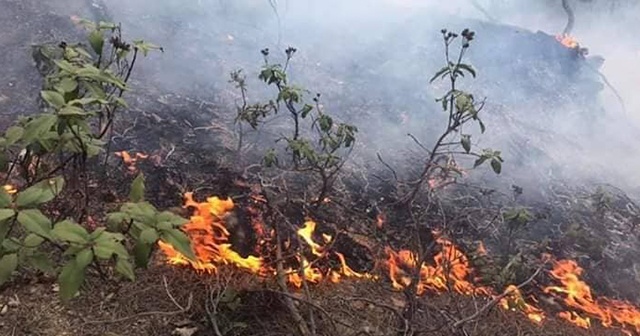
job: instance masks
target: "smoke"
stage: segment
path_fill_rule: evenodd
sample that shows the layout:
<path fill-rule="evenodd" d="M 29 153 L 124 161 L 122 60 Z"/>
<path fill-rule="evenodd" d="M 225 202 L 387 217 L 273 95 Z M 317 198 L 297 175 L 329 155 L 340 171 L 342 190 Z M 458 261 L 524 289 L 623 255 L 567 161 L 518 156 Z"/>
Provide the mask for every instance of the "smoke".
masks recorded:
<path fill-rule="evenodd" d="M 326 109 L 362 129 L 362 141 L 355 156 L 359 164 L 380 169 L 375 154 L 380 153 L 398 169 L 420 161 L 414 158 L 421 150 L 406 134 L 411 134 L 426 144 L 431 142 L 442 129 L 443 114 L 435 100 L 445 90 L 441 84 L 429 85 L 428 80 L 444 63 L 440 28 L 459 30 L 467 27 L 478 32 L 468 59 L 479 71 L 478 79 L 464 79 L 463 86 L 479 97 L 488 98 L 484 112 L 488 133 L 481 135 L 473 129 L 473 139 L 477 146 L 501 149 L 505 160 L 503 177 L 496 179 L 485 169 L 475 175 L 508 187 L 514 183 L 532 188 L 551 179 L 571 179 L 575 182 L 609 182 L 633 191 L 640 186 L 640 175 L 634 171 L 640 162 L 636 154 L 640 144 L 638 129 L 640 98 L 634 91 L 640 81 L 640 41 L 635 34 L 640 24 L 632 15 L 640 10 L 639 1 L 571 0 L 576 19 L 572 34 L 591 54 L 605 58 L 600 70 L 624 101 L 624 109 L 616 94 L 597 74 L 598 58 L 589 59 L 589 64 L 571 57 L 570 51 L 549 39 L 564 29 L 567 19 L 559 0 L 457 0 L 453 1 L 383 0 L 243 0 L 139 1 L 109 0 L 89 6 L 95 16 L 123 23 L 129 37 L 141 37 L 163 46 L 167 52 L 144 63 L 136 79 L 167 91 L 221 99 L 228 107 L 229 114 L 235 113 L 233 87 L 228 81 L 230 71 L 243 68 L 249 77 L 254 99 L 263 98 L 265 92 L 255 77 L 262 61 L 260 49 L 267 47 L 275 52 L 291 45 L 299 50 L 293 62 L 291 75 L 296 82 L 314 92 L 321 92 Z"/>

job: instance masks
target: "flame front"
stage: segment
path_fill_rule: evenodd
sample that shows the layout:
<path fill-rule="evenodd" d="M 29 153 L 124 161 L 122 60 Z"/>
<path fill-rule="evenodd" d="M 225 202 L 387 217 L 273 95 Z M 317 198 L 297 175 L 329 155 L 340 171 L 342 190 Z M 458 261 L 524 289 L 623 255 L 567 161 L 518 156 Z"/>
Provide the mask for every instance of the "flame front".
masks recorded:
<path fill-rule="evenodd" d="M 544 291 L 561 299 L 569 307 L 578 311 L 565 311 L 558 316 L 582 328 L 589 328 L 591 325 L 591 319 L 597 319 L 605 327 L 619 326 L 624 328 L 632 327 L 636 332 L 640 332 L 640 310 L 628 302 L 624 301 L 604 298 L 599 300 L 593 296 L 590 286 L 585 282 L 580 279 L 583 269 L 579 267 L 575 261 L 571 260 L 562 260 L 554 262 L 553 270 L 549 273 L 552 277 L 560 282 L 561 286 L 547 286 Z"/>
<path fill-rule="evenodd" d="M 207 198 L 205 202 L 194 201 L 192 193 L 186 193 L 184 207 L 194 210 L 189 221 L 182 229 L 189 235 L 196 259 L 190 260 L 178 252 L 170 245 L 162 241 L 158 243 L 170 264 L 189 266 L 200 272 L 213 273 L 222 265 L 231 265 L 264 278 L 275 275 L 277 270 L 266 262 L 264 257 L 252 255 L 243 257 L 235 251 L 229 240 L 230 234 L 225 221 L 234 209 L 233 200 L 214 197 Z M 385 248 L 388 276 L 394 289 L 403 290 L 412 285 L 412 277 L 416 276 L 416 294 L 452 292 L 464 295 L 477 295 L 497 298 L 496 294 L 491 288 L 475 284 L 472 279 L 474 271 L 467 256 L 449 240 L 434 232 L 440 250 L 431 258 L 432 262 L 423 261 L 421 266 L 415 253 L 408 250 L 396 251 L 389 247 Z M 588 284 L 580 279 L 583 271 L 572 259 L 555 261 L 548 256 L 543 260 L 552 262 L 554 268 L 548 273 L 559 284 L 542 288 L 544 292 L 562 301 L 567 309 L 556 316 L 584 329 L 591 328 L 595 321 L 605 327 L 616 328 L 630 335 L 630 329 L 640 334 L 640 310 L 629 302 L 605 298 L 595 298 Z M 310 249 L 313 260 L 307 259 L 301 252 L 289 258 L 296 266 L 290 263 L 284 274 L 290 286 L 301 288 L 304 283 L 316 284 L 326 280 L 335 283 L 347 278 L 377 281 L 378 277 L 372 274 L 355 272 L 348 264 L 344 255 L 331 249 L 332 236 L 327 234 L 316 235 L 322 239 L 314 240 L 316 223 L 308 218 L 296 233 Z M 505 295 L 498 302 L 501 308 L 511 311 L 519 311 L 536 323 L 542 323 L 546 318 L 545 312 L 536 306 L 538 302 L 535 296 L 524 298 L 518 287 L 511 285 L 506 288 Z M 251 223 L 260 242 L 268 241 L 268 235 L 273 236 L 273 229 L 269 235 L 261 221 L 254 218 Z M 331 269 L 321 260 L 335 257 L 340 265 Z M 479 255 L 487 255 L 487 249 L 480 243 L 476 251 Z M 15 192 L 12 186 L 3 186 L 7 192 Z M 264 254 L 257 245 L 255 254 Z M 292 245 L 286 242 L 282 248 L 289 249 Z"/>

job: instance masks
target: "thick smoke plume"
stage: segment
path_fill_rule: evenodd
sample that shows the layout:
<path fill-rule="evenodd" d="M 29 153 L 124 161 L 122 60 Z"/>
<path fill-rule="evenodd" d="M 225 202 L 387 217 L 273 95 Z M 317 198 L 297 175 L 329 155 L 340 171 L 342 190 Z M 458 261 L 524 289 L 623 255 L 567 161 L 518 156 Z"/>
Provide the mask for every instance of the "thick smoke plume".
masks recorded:
<path fill-rule="evenodd" d="M 637 126 L 640 97 L 634 92 L 640 80 L 640 43 L 636 33 L 640 27 L 635 14 L 640 13 L 639 1 L 569 0 L 576 19 L 571 34 L 589 53 L 587 61 L 572 57 L 569 50 L 552 40 L 566 28 L 567 16 L 560 0 L 524 0 L 504 1 L 482 0 L 430 1 L 406 0 L 324 0 L 229 0 L 153 1 L 95 0 L 87 13 L 68 13 L 121 22 L 130 36 L 142 37 L 165 47 L 166 52 L 147 64 L 138 78 L 163 90 L 220 100 L 228 106 L 228 113 L 233 115 L 234 89 L 228 81 L 230 71 L 241 68 L 248 74 L 255 99 L 261 98 L 264 91 L 255 77 L 262 61 L 260 49 L 282 50 L 290 45 L 298 48 L 299 52 L 293 62 L 292 79 L 314 92 L 321 92 L 327 109 L 344 120 L 355 124 L 362 130 L 363 138 L 356 155 L 358 163 L 379 169 L 375 154 L 380 153 L 398 169 L 421 161 L 407 159 L 407 153 L 420 152 L 408 133 L 428 143 L 441 131 L 443 114 L 435 100 L 445 89 L 427 83 L 430 76 L 444 64 L 440 28 L 459 30 L 467 27 L 479 33 L 468 59 L 479 71 L 478 79 L 464 79 L 464 88 L 488 100 L 484 112 L 488 130 L 484 135 L 474 134 L 475 144 L 503 150 L 505 162 L 503 176 L 493 182 L 508 187 L 515 183 L 533 189 L 552 180 L 572 179 L 575 183 L 610 182 L 634 193 L 640 184 L 640 174 L 636 173 L 640 138 Z M 474 175 L 494 179 L 489 172 Z"/>

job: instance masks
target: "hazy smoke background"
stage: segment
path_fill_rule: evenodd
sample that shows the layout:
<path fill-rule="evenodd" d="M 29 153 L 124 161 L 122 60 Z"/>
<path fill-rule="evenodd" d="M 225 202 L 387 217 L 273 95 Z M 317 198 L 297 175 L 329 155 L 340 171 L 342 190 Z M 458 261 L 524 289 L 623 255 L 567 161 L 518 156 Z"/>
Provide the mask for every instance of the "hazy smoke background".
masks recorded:
<path fill-rule="evenodd" d="M 406 134 L 410 132 L 428 144 L 442 127 L 442 113 L 434 99 L 445 91 L 442 86 L 428 84 L 429 77 L 444 64 L 440 28 L 459 30 L 467 27 L 479 32 L 468 59 L 480 72 L 478 80 L 465 80 L 463 84 L 479 97 L 487 96 L 486 114 L 488 133 L 479 138 L 474 135 L 479 147 L 490 146 L 505 151 L 504 175 L 495 181 L 508 188 L 512 183 L 535 189 L 552 178 L 610 182 L 631 192 L 640 191 L 639 158 L 640 133 L 636 127 L 640 98 L 636 91 L 640 82 L 640 40 L 638 36 L 640 6 L 637 1 L 594 0 L 587 2 L 572 0 L 576 21 L 572 35 L 593 54 L 606 58 L 601 71 L 622 95 L 628 115 L 624 115 L 619 103 L 607 86 L 598 92 L 593 85 L 600 77 L 586 69 L 570 70 L 576 63 L 563 48 L 535 34 L 539 30 L 551 35 L 560 33 L 567 22 L 560 0 L 476 0 L 489 14 L 484 13 L 470 0 L 441 1 L 429 0 L 181 0 L 106 0 L 94 5 L 91 12 L 66 14 L 107 15 L 106 19 L 122 22 L 128 35 L 146 39 L 166 47 L 166 52 L 146 63 L 137 78 L 160 89 L 219 101 L 232 115 L 234 94 L 228 80 L 230 71 L 243 67 L 251 80 L 252 90 L 264 95 L 256 76 L 262 61 L 259 50 L 267 46 L 275 52 L 291 45 L 299 49 L 292 68 L 293 79 L 313 92 L 322 92 L 327 109 L 363 129 L 363 142 L 358 148 L 356 164 L 380 168 L 374 154 L 379 152 L 398 168 L 418 163 L 418 159 L 406 161 L 407 154 L 420 152 Z M 492 179 L 488 169 L 474 175 Z M 66 8 L 55 8 L 57 12 L 64 13 Z"/>

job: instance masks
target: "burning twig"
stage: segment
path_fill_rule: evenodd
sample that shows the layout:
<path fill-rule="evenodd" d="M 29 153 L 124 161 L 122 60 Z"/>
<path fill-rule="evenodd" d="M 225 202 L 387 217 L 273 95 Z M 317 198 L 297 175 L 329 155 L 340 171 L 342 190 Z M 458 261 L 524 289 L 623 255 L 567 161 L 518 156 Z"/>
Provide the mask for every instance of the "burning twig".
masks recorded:
<path fill-rule="evenodd" d="M 495 297 L 489 302 L 482 307 L 473 314 L 467 317 L 457 321 L 452 325 L 452 329 L 458 329 L 463 326 L 463 325 L 476 319 L 486 312 L 491 308 L 496 305 L 502 300 L 506 297 L 511 294 L 516 290 L 520 289 L 532 282 L 539 274 L 547 263 L 543 263 L 529 278 L 520 284 L 514 287 L 508 288 L 501 294 Z"/>

